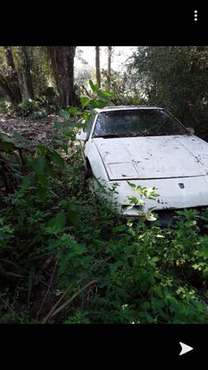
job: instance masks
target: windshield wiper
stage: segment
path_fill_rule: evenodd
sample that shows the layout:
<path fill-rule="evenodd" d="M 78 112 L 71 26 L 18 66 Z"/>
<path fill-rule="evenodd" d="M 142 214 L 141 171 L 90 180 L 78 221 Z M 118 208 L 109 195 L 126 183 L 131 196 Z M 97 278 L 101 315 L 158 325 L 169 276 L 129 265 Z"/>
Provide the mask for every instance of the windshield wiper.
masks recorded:
<path fill-rule="evenodd" d="M 123 138 L 142 136 L 146 136 L 141 132 L 140 132 L 136 134 L 128 133 L 126 135 L 122 134 L 123 135 L 114 134 L 110 134 L 102 135 L 94 136 L 94 138 L 105 138 L 103 139 L 108 138 Z"/>
<path fill-rule="evenodd" d="M 135 134 L 129 135 L 129 137 L 136 137 L 143 136 L 141 137 L 145 136 L 144 133 L 140 132 Z"/>
<path fill-rule="evenodd" d="M 120 136 L 116 134 L 108 134 L 106 135 L 94 136 L 94 138 L 120 138 Z"/>

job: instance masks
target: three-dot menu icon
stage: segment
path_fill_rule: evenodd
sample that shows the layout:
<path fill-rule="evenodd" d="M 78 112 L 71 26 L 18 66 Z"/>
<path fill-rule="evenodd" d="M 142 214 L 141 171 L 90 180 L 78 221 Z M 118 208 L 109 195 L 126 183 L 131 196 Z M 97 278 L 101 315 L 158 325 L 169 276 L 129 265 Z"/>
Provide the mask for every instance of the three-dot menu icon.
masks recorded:
<path fill-rule="evenodd" d="M 198 20 L 198 10 L 194 10 L 194 21 L 197 22 Z"/>

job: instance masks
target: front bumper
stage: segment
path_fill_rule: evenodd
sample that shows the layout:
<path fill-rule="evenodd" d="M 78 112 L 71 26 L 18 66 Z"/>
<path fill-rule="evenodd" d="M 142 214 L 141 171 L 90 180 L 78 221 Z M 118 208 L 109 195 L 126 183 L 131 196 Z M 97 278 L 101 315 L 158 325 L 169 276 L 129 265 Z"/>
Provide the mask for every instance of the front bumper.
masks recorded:
<path fill-rule="evenodd" d="M 154 200 L 144 199 L 144 208 L 142 209 L 138 207 L 126 207 L 129 203 L 129 196 L 139 197 L 139 196 L 129 185 L 127 181 L 122 181 L 118 182 L 117 191 L 117 202 L 121 208 L 121 213 L 125 216 L 138 216 L 142 211 L 146 213 L 153 208 L 156 211 L 166 211 L 180 209 L 204 207 L 208 207 L 208 176 L 198 176 L 194 177 L 180 178 L 160 179 L 140 180 L 131 181 L 133 184 L 148 188 L 152 188 L 155 187 L 157 192 L 160 195 Z"/>
<path fill-rule="evenodd" d="M 177 211 L 193 210 L 197 211 L 198 221 L 197 223 L 201 230 L 204 231 L 208 232 L 208 227 L 207 222 L 204 221 L 201 217 L 204 211 L 208 209 L 208 207 L 193 207 L 189 208 L 171 209 L 153 211 L 153 212 L 157 219 L 157 223 L 162 227 L 174 226 L 178 220 L 183 220 L 184 216 L 180 216 Z M 126 215 L 123 212 L 123 216 L 132 220 L 139 220 L 140 216 L 138 213 L 133 215 L 132 211 L 130 216 L 130 214 Z M 147 221 L 149 225 L 151 223 Z"/>

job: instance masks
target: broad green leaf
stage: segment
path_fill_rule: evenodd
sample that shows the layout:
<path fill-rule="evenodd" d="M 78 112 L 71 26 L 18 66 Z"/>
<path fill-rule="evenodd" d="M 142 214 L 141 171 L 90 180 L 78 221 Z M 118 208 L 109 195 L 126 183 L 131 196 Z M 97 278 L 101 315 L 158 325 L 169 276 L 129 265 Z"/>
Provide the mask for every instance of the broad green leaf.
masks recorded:
<path fill-rule="evenodd" d="M 98 92 L 98 85 L 93 83 L 92 80 L 89 80 L 89 84 L 93 92 Z"/>
<path fill-rule="evenodd" d="M 90 101 L 90 98 L 85 96 L 81 96 L 80 99 L 82 107 L 84 108 L 89 105 Z"/>
<path fill-rule="evenodd" d="M 62 117 L 66 120 L 69 120 L 70 119 L 70 115 L 68 111 L 62 109 L 59 113 L 61 117 Z"/>
<path fill-rule="evenodd" d="M 5 152 L 9 152 L 7 153 L 14 151 L 16 148 L 16 146 L 13 139 L 8 135 L 1 131 L 0 132 L 0 150 Z"/>
<path fill-rule="evenodd" d="M 54 150 L 50 150 L 49 153 L 49 155 L 52 161 L 58 166 L 62 168 L 63 168 L 65 163 L 63 158 Z"/>
<path fill-rule="evenodd" d="M 47 167 L 47 161 L 45 157 L 39 157 L 35 159 L 32 162 L 32 166 L 38 176 L 43 176 L 41 177 L 45 176 L 45 174 Z"/>
<path fill-rule="evenodd" d="M 65 226 L 66 221 L 65 214 L 64 212 L 60 212 L 50 220 L 49 219 L 48 225 L 47 225 L 51 232 L 56 232 L 56 233 L 63 230 Z"/>

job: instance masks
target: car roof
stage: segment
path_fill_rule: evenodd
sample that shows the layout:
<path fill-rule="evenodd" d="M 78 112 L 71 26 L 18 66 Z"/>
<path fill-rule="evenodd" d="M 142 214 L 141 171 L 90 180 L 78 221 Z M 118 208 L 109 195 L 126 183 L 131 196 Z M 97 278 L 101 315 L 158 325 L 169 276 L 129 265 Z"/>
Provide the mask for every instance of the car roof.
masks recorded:
<path fill-rule="evenodd" d="M 154 109 L 158 110 L 159 109 L 164 109 L 160 107 L 150 106 L 130 105 L 121 105 L 119 106 L 107 106 L 101 109 L 96 108 L 95 110 L 97 113 L 106 112 L 121 110 L 128 110 L 145 109 Z"/>

